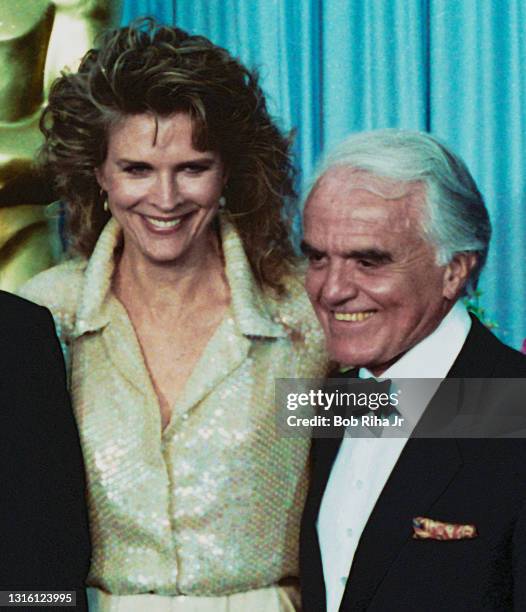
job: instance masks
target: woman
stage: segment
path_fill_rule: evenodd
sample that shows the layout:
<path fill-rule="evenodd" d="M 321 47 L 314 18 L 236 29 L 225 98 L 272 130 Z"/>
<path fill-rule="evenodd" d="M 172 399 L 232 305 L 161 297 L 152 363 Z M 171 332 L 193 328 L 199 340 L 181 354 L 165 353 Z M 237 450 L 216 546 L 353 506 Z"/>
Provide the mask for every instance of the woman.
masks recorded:
<path fill-rule="evenodd" d="M 101 47 L 86 54 L 77 73 L 64 75 L 54 83 L 42 121 L 46 142 L 43 154 L 62 198 L 66 201 L 70 246 L 79 256 L 34 278 L 22 293 L 52 309 L 70 360 L 71 391 L 86 462 L 93 557 L 88 581 L 91 607 L 97 610 L 292 610 L 291 590 L 277 584 L 297 575 L 297 533 L 304 498 L 308 440 L 284 438 L 275 431 L 274 378 L 322 376 L 325 365 L 322 339 L 298 275 L 283 218 L 283 201 L 293 194 L 289 145 L 271 121 L 255 76 L 210 41 L 147 21 L 108 34 Z"/>

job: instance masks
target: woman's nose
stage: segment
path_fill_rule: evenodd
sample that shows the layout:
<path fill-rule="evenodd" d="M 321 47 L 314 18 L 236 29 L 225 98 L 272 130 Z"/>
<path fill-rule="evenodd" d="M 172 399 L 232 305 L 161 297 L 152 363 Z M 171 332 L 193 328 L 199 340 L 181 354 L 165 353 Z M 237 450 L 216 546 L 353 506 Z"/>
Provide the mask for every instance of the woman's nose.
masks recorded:
<path fill-rule="evenodd" d="M 181 194 L 177 179 L 172 176 L 174 175 L 160 175 L 156 178 L 155 187 L 151 194 L 152 203 L 160 209 L 166 211 L 172 210 L 179 202 Z"/>

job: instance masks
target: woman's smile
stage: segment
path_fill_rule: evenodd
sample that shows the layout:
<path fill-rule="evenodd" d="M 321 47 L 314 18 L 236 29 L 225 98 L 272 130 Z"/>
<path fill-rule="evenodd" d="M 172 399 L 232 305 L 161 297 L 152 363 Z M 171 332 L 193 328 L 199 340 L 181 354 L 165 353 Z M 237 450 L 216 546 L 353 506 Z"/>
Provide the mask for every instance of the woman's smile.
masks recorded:
<path fill-rule="evenodd" d="M 129 116 L 110 130 L 107 158 L 97 172 L 99 183 L 107 195 L 110 211 L 122 228 L 124 236 L 124 256 L 137 257 L 165 265 L 169 261 L 199 259 L 209 247 L 212 229 L 211 223 L 217 212 L 225 180 L 223 165 L 218 153 L 211 151 L 198 151 L 193 144 L 193 125 L 189 114 L 178 113 L 165 117 L 155 117 L 147 113 Z"/>

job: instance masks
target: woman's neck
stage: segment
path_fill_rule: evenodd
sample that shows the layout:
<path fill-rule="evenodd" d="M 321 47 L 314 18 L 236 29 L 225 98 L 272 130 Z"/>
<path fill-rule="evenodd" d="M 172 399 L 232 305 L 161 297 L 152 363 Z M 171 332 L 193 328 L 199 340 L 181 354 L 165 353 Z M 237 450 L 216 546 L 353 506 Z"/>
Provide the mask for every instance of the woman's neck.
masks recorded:
<path fill-rule="evenodd" d="M 126 244 L 119 262 L 114 280 L 114 290 L 119 299 L 127 306 L 139 307 L 152 313 L 159 314 L 170 311 L 179 311 L 182 306 L 203 302 L 210 302 L 228 294 L 228 286 L 224 272 L 222 259 L 216 237 L 209 240 L 208 248 L 193 251 L 172 262 L 160 263 L 149 260 L 133 249 L 126 249 Z"/>

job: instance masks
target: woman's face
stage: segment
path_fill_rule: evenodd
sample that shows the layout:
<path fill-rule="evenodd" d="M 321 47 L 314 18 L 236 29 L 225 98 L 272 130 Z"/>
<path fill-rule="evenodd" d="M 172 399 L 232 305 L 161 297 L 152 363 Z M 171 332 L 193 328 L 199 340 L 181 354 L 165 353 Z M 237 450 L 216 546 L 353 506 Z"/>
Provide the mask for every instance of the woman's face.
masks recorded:
<path fill-rule="evenodd" d="M 224 167 L 218 153 L 210 151 L 197 151 L 192 144 L 192 121 L 186 113 L 179 113 L 157 120 L 157 133 L 155 118 L 149 114 L 129 115 L 110 130 L 106 160 L 96 172 L 98 182 L 107 195 L 110 211 L 124 231 L 124 250 L 130 255 L 142 257 L 154 263 L 164 263 L 199 256 L 209 245 L 211 226 L 225 182 Z"/>

